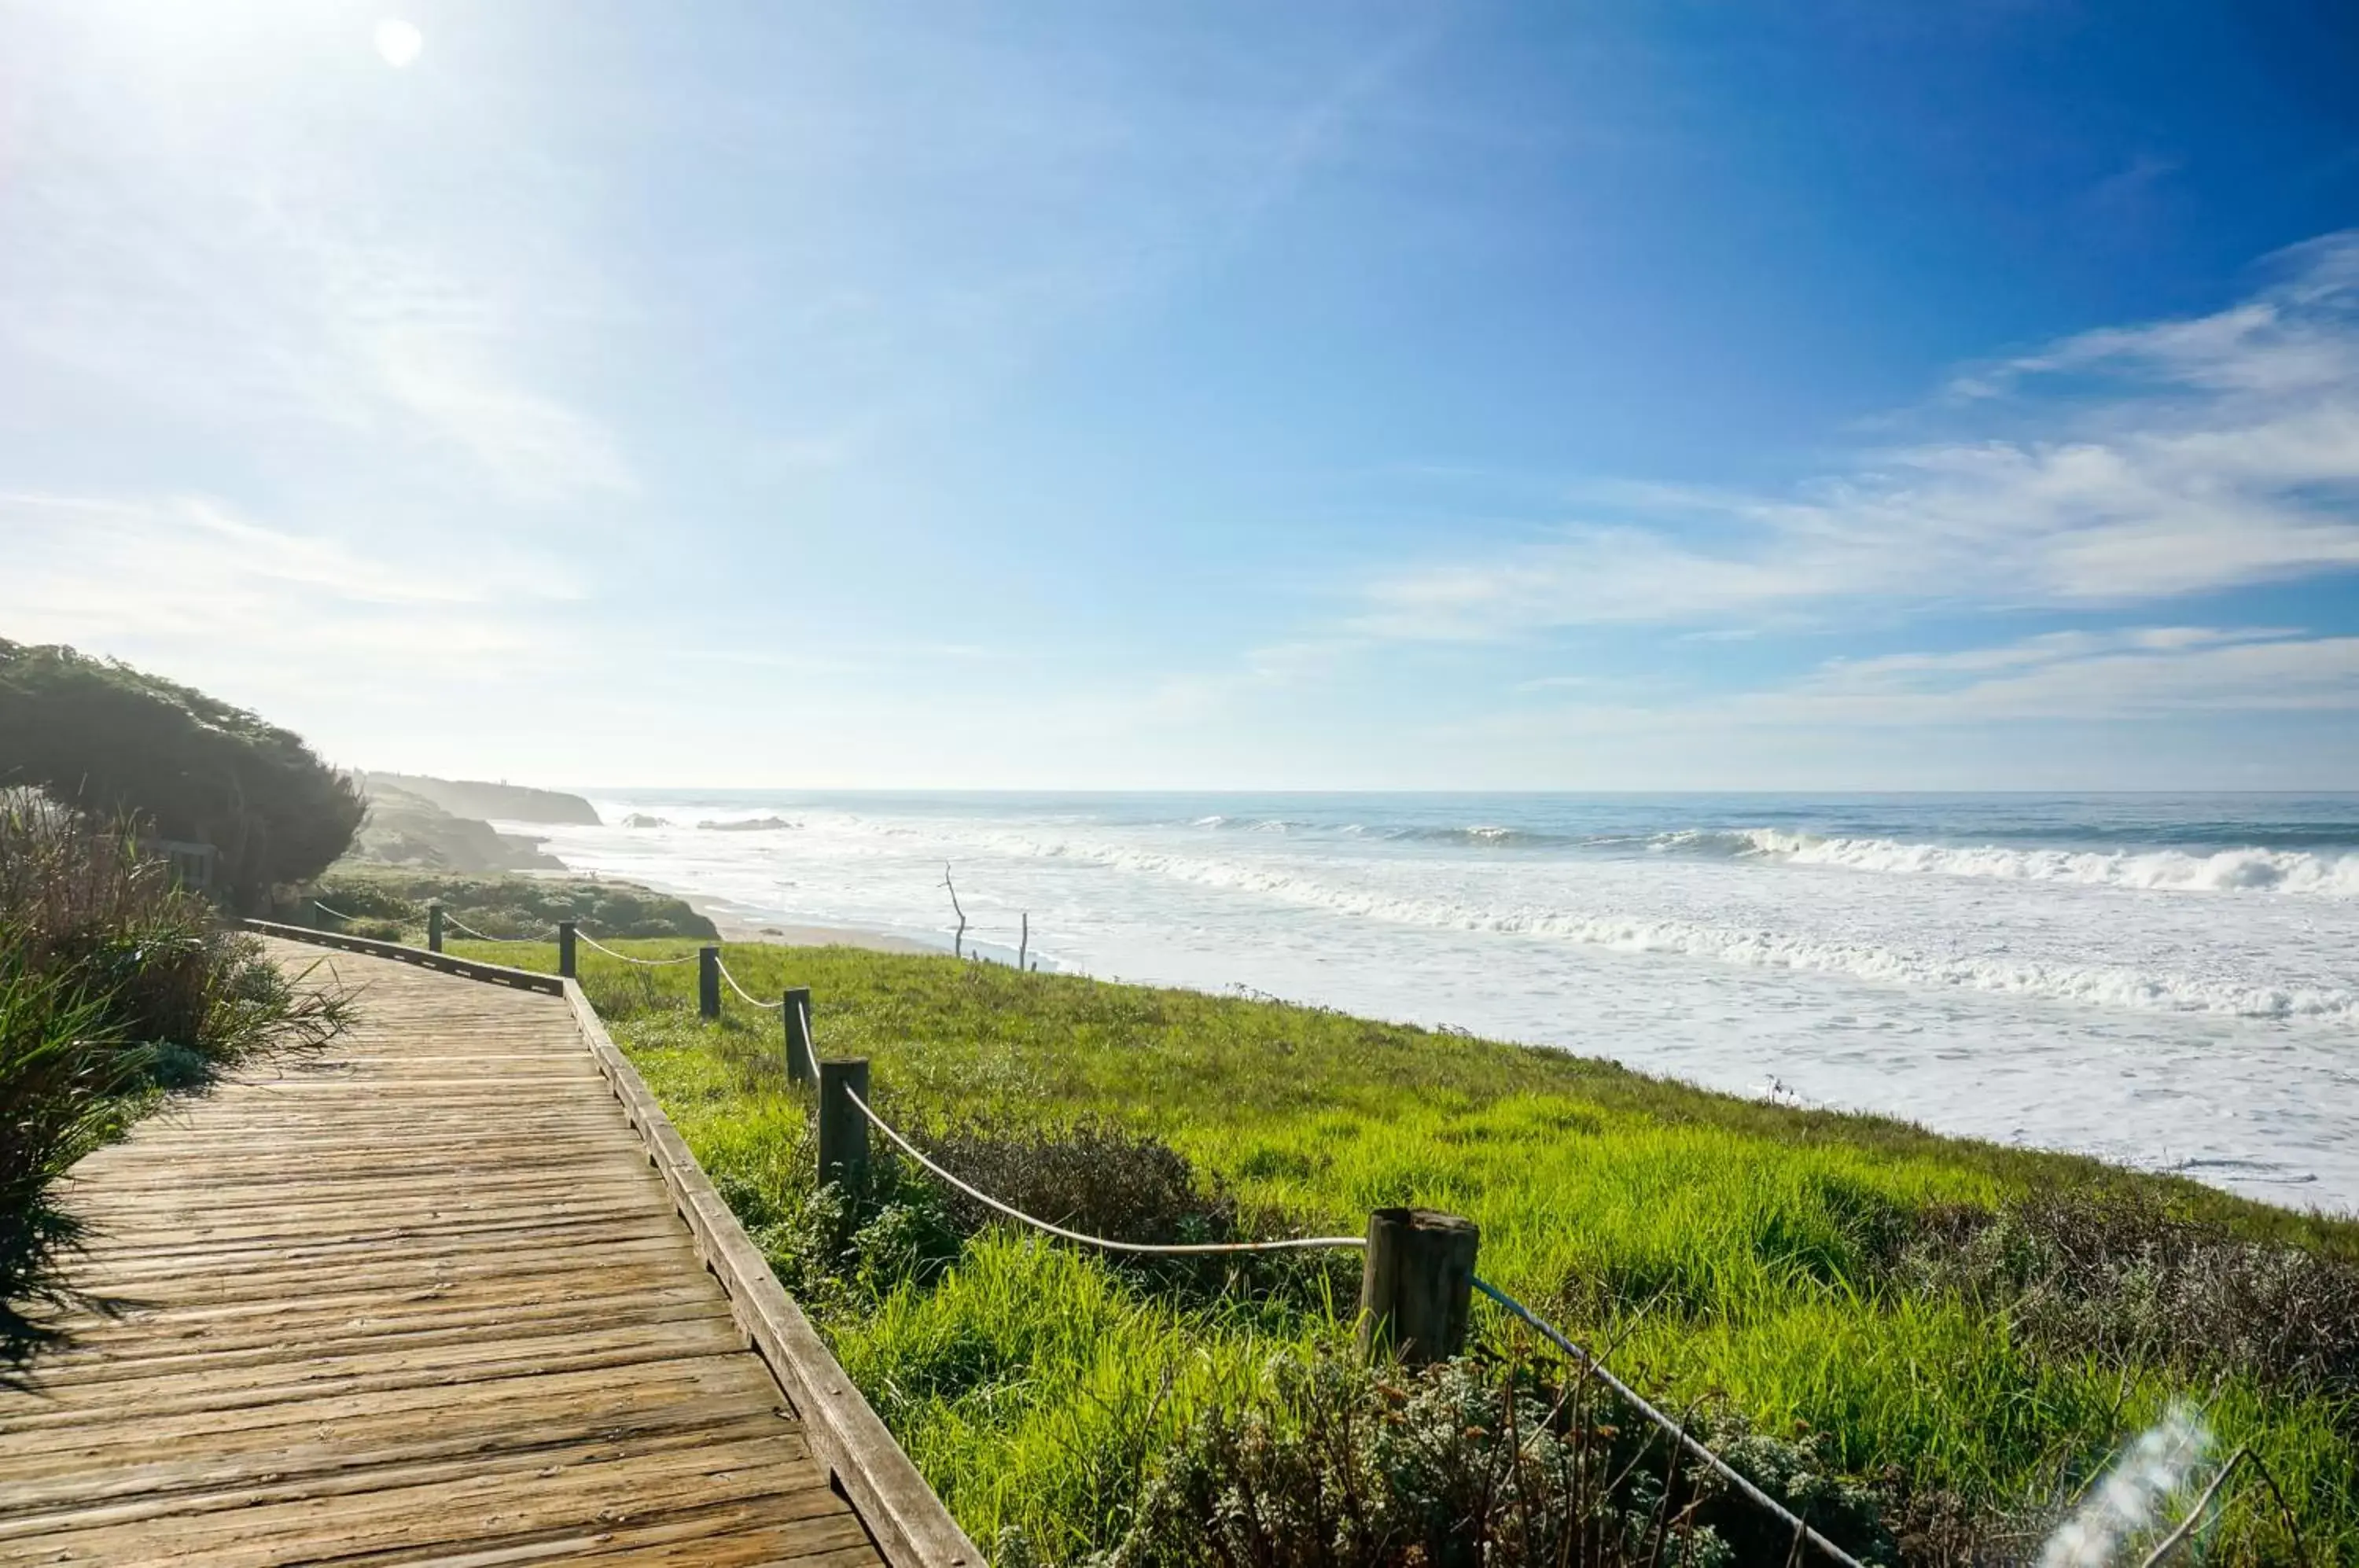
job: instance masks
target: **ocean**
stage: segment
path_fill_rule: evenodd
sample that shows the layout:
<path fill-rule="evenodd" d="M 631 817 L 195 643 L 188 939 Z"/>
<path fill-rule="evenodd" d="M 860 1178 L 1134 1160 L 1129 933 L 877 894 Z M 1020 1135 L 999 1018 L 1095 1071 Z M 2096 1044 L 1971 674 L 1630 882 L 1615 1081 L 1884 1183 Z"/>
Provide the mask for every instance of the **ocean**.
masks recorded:
<path fill-rule="evenodd" d="M 2359 796 L 1114 795 L 642 791 L 589 792 L 610 825 L 636 811 L 665 827 L 524 827 L 571 866 L 692 895 L 753 922 L 847 925 L 951 943 L 947 863 L 970 921 L 969 946 L 1012 962 L 1028 914 L 1028 955 L 1047 969 L 1256 994 L 1562 1049 L 1744 1094 L 1902 1116 L 1944 1132 L 2093 1154 L 2296 1206 L 2359 1212 Z M 702 826 L 770 818 L 788 825 L 742 832 Z"/>

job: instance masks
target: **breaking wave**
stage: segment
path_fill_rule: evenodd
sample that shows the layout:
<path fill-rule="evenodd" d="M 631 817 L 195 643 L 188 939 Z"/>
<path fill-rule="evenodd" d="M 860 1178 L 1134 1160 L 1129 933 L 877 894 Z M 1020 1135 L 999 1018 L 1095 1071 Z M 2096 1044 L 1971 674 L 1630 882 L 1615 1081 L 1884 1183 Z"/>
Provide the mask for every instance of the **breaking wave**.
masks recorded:
<path fill-rule="evenodd" d="M 2220 892 L 2263 891 L 2328 897 L 2359 897 L 2359 854 L 2321 854 L 2255 847 L 2223 849 L 2205 855 L 2174 849 L 2136 852 L 2028 849 L 1993 845 L 1966 847 L 1876 838 L 1827 837 L 1768 828 L 1688 831 L 1658 835 L 1649 844 L 1658 852 L 1756 858 L 1793 865 L 1833 866 L 1875 873 L 1915 874 L 2178 891 Z"/>
<path fill-rule="evenodd" d="M 2235 980 L 2151 973 L 2125 967 L 1940 953 L 1683 920 L 1536 907 L 1487 908 L 1445 898 L 1413 898 L 1331 883 L 1277 866 L 1071 842 L 1042 842 L 1010 837 L 1000 840 L 1001 848 L 1275 898 L 1356 917 L 1440 929 L 1531 936 L 1625 953 L 1683 956 L 1764 969 L 1833 975 L 1912 988 L 1967 990 L 2114 1008 L 2269 1019 L 2359 1019 L 2359 996 L 2340 988 L 2275 986 Z"/>

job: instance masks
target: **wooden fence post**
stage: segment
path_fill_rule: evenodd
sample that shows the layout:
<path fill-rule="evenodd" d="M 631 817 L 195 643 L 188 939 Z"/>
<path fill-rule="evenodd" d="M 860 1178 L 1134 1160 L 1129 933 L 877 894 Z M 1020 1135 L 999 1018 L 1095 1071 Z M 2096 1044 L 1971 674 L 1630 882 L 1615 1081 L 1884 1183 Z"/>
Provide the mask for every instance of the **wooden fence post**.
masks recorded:
<path fill-rule="evenodd" d="M 438 899 L 428 904 L 428 946 L 430 953 L 442 953 L 444 944 L 444 911 Z"/>
<path fill-rule="evenodd" d="M 811 1077 L 810 1063 L 815 1055 L 809 1028 L 810 992 L 810 987 L 790 987 L 784 990 L 781 1007 L 788 1079 L 794 1083 L 808 1083 Z"/>
<path fill-rule="evenodd" d="M 819 1065 L 819 1180 L 821 1185 L 839 1183 L 855 1190 L 865 1182 L 870 1146 L 868 1120 L 844 1093 L 848 1089 L 865 1102 L 869 1097 L 870 1064 L 867 1059 L 821 1061 Z"/>
<path fill-rule="evenodd" d="M 1397 1352 L 1405 1362 L 1417 1366 L 1457 1355 L 1463 1349 L 1479 1238 L 1479 1228 L 1469 1219 L 1429 1210 L 1387 1207 L 1372 1213 L 1366 1239 L 1358 1345 L 1364 1359 Z"/>
<path fill-rule="evenodd" d="M 577 922 L 570 919 L 557 922 L 559 974 L 561 977 L 577 978 Z"/>
<path fill-rule="evenodd" d="M 720 947 L 706 944 L 699 949 L 699 1011 L 701 1018 L 713 1020 L 721 1016 Z"/>

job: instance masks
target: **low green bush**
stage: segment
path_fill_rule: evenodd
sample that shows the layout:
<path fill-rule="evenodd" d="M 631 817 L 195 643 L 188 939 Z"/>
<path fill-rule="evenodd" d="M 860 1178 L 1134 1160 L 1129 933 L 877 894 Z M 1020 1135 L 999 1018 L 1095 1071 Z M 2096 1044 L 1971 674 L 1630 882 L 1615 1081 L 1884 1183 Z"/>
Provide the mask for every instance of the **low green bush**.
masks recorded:
<path fill-rule="evenodd" d="M 352 934 L 417 944 L 426 940 L 429 901 L 439 901 L 454 919 L 496 940 L 547 940 L 560 920 L 573 920 L 598 940 L 680 937 L 712 939 L 718 935 L 715 926 L 683 901 L 632 884 L 576 877 L 544 877 L 509 875 L 464 876 L 393 868 L 344 867 L 330 871 L 314 887 L 311 898 L 353 919 L 322 918 L 322 924 Z M 318 910 L 308 901 L 291 912 L 309 923 Z"/>

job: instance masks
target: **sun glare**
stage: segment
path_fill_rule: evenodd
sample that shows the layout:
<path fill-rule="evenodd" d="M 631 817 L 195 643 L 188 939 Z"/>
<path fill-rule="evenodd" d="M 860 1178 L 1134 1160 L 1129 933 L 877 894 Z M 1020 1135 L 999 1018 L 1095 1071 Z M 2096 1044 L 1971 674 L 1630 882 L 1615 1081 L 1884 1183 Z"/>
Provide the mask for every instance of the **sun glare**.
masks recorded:
<path fill-rule="evenodd" d="M 381 57 L 389 66 L 398 69 L 406 67 L 415 60 L 422 49 L 423 37 L 419 27 L 405 20 L 391 17 L 381 20 L 376 26 L 374 36 L 375 47 Z"/>

